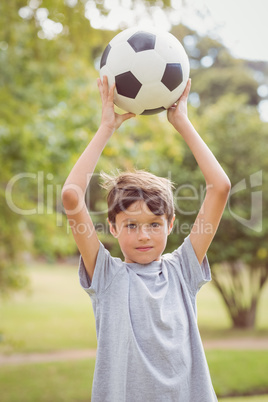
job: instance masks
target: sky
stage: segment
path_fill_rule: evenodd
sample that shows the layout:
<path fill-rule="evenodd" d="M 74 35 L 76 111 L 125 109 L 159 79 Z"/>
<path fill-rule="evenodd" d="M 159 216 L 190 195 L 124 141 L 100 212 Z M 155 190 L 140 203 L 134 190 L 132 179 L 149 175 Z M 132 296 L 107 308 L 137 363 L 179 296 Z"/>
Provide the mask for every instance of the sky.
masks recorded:
<path fill-rule="evenodd" d="M 199 8 L 207 11 L 207 15 L 203 29 L 205 33 L 210 30 L 215 31 L 219 36 L 225 45 L 230 49 L 234 56 L 249 59 L 268 60 L 268 48 L 267 44 L 268 34 L 268 25 L 267 21 L 268 11 L 268 0 L 187 0 L 187 2 L 192 3 L 192 9 Z M 198 30 L 202 30 L 202 18 L 199 24 L 197 21 Z M 194 26 L 194 22 L 189 21 L 188 23 Z M 174 4 L 179 2 L 174 0 Z"/>
<path fill-rule="evenodd" d="M 161 0 L 159 0 L 159 6 L 151 7 L 148 15 L 142 0 L 135 2 L 135 10 L 131 10 L 132 0 L 104 0 L 104 5 L 109 11 L 108 16 L 102 16 L 96 6 L 96 0 L 86 0 L 85 5 L 85 14 L 94 28 L 115 30 L 119 28 L 126 28 L 140 24 L 145 25 L 154 25 L 166 30 L 170 30 L 172 26 L 182 23 L 201 34 L 213 36 L 224 44 L 234 56 L 239 58 L 268 61 L 268 48 L 267 44 L 268 32 L 268 0 L 170 0 L 173 8 L 169 15 L 161 10 Z M 37 17 L 42 28 L 39 35 L 43 39 L 52 39 L 63 31 L 62 23 L 57 23 L 48 18 L 49 11 L 42 7 L 42 0 L 28 0 L 28 5 L 20 9 L 19 13 L 22 18 L 31 18 L 36 8 L 38 13 Z M 63 0 L 70 7 L 75 7 L 79 0 Z"/>
<path fill-rule="evenodd" d="M 96 28 L 108 27 L 112 29 L 118 28 L 118 20 L 123 21 L 130 26 L 136 25 L 137 20 L 143 24 L 157 25 L 168 31 L 171 27 L 171 23 L 175 24 L 182 23 L 189 26 L 201 34 L 209 34 L 220 40 L 224 45 L 228 47 L 234 56 L 249 59 L 268 60 L 268 47 L 266 42 L 268 37 L 268 25 L 267 21 L 268 11 L 268 0 L 172 0 L 172 5 L 174 9 L 168 16 L 162 11 L 160 7 L 155 7 L 150 10 L 150 16 L 146 15 L 143 4 L 138 5 L 133 13 L 130 9 L 130 0 L 105 0 L 105 5 L 111 10 L 108 17 L 105 20 L 98 12 L 95 5 L 95 1 L 89 0 L 86 4 L 86 14 L 92 25 Z M 78 0 L 64 0 L 68 3 L 74 3 Z"/>

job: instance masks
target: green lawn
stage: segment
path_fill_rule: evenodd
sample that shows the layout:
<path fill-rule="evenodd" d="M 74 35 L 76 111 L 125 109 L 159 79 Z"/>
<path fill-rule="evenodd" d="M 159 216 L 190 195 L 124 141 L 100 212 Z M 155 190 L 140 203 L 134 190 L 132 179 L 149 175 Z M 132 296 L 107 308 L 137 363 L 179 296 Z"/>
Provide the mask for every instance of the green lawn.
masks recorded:
<path fill-rule="evenodd" d="M 95 325 L 91 303 L 89 298 L 79 285 L 77 271 L 77 267 L 65 265 L 49 265 L 35 264 L 28 269 L 31 280 L 31 292 L 27 294 L 18 294 L 13 298 L 0 304 L 0 352 L 43 352 L 60 349 L 73 349 L 92 348 L 96 347 Z M 212 284 L 208 284 L 201 289 L 198 296 L 198 317 L 199 325 L 203 339 L 209 337 L 246 336 L 248 331 L 239 331 L 235 333 L 230 330 L 230 320 L 222 301 Z M 257 330 L 252 335 L 268 335 L 268 316 L 265 311 L 268 301 L 268 286 L 265 287 L 258 312 Z"/>
<path fill-rule="evenodd" d="M 0 378 L 1 402 L 76 402 L 90 401 L 91 387 L 95 361 L 91 359 L 71 362 L 64 362 L 37 364 L 32 364 L 14 367 L 15 366 L 0 367 Z"/>
<path fill-rule="evenodd" d="M 43 352 L 61 349 L 73 349 L 92 348 L 96 347 L 96 342 L 94 318 L 90 298 L 82 289 L 79 284 L 78 279 L 77 268 L 66 265 L 39 265 L 30 268 L 29 270 L 31 281 L 31 291 L 27 294 L 17 294 L 16 297 L 1 303 L 0 309 L 0 333 L 2 332 L 3 341 L 0 345 L 0 351 L 21 352 L 25 353 L 32 352 Z"/>
<path fill-rule="evenodd" d="M 262 395 L 258 396 L 252 396 L 244 397 L 246 396 L 240 397 L 219 399 L 219 402 L 268 402 L 268 395 Z"/>
<path fill-rule="evenodd" d="M 56 401 L 72 402 L 77 401 L 81 402 L 90 400 L 91 387 L 94 368 L 94 359 L 76 361 L 21 365 L 0 367 L 0 378 L 1 402 L 47 402 Z M 240 393 L 268 391 L 267 371 L 268 363 L 268 354 L 263 352 L 227 351 L 207 351 L 207 357 L 215 390 L 219 396 L 229 395 L 233 393 Z M 260 402 L 268 401 L 268 397 L 231 398 L 222 399 L 223 402 L 231 401 L 236 402 L 244 401 L 249 402 L 253 401 Z"/>
<path fill-rule="evenodd" d="M 268 379 L 267 375 L 268 361 L 268 351 L 223 350 L 207 350 L 206 353 L 208 363 L 214 388 L 217 395 L 224 396 L 235 394 L 242 394 L 264 392 L 268 393 Z"/>

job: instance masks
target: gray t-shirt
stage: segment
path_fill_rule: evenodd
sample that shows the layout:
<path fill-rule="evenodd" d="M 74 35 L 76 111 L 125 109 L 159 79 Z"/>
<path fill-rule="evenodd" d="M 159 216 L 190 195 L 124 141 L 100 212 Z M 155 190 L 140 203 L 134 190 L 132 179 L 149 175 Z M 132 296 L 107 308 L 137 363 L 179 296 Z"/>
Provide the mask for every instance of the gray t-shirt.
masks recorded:
<path fill-rule="evenodd" d="M 196 294 L 203 284 L 211 279 L 209 264 L 206 257 L 200 267 L 188 236 L 182 245 L 171 254 L 164 254 L 160 260 L 144 265 L 123 262 L 120 258 L 112 258 L 110 254 L 101 243 L 92 282 L 91 283 L 85 270 L 82 258 L 80 260 L 79 273 L 81 285 L 91 298 L 95 316 L 98 345 L 91 402 L 211 402 L 217 400 L 212 384 L 197 324 L 196 303 Z"/>

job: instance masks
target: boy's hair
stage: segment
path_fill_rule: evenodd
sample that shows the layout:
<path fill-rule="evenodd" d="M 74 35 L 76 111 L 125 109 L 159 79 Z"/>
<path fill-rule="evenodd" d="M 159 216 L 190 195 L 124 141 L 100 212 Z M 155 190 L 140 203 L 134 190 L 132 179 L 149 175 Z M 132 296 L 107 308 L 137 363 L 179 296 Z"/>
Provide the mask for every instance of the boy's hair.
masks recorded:
<path fill-rule="evenodd" d="M 111 175 L 103 173 L 101 175 L 103 182 L 102 187 L 108 190 L 107 200 L 108 206 L 108 218 L 111 224 L 115 226 L 116 215 L 122 211 L 124 211 L 132 204 L 137 201 L 143 200 L 152 213 L 156 215 L 166 215 L 169 224 L 174 216 L 174 207 L 172 190 L 173 186 L 172 182 L 169 179 L 158 177 L 148 172 L 141 170 L 133 170 L 135 171 L 124 172 Z"/>

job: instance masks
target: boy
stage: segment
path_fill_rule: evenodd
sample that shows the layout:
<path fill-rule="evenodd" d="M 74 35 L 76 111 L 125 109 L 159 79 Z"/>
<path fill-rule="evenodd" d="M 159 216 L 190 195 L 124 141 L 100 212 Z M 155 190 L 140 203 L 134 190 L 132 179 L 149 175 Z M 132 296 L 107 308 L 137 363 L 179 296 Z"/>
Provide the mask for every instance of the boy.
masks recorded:
<path fill-rule="evenodd" d="M 145 172 L 126 173 L 105 181 L 109 191 L 108 199 L 109 209 L 108 217 L 111 234 L 117 238 L 124 257 L 124 262 L 111 256 L 99 241 L 84 201 L 86 189 L 102 151 L 114 131 L 126 120 L 134 116 L 130 113 L 119 115 L 114 112 L 113 98 L 114 84 L 109 90 L 107 77 L 97 80 L 102 102 L 102 119 L 98 131 L 72 170 L 63 188 L 62 199 L 68 217 L 72 223 L 73 234 L 81 255 L 79 271 L 81 284 L 91 297 L 95 316 L 98 344 L 91 402 L 208 402 L 217 400 L 211 381 L 197 325 L 195 300 L 197 292 L 204 283 L 211 279 L 206 253 L 216 231 L 230 191 L 230 182 L 223 170 L 190 122 L 187 115 L 187 100 L 190 89 L 190 79 L 181 98 L 167 112 L 167 119 L 182 136 L 190 148 L 206 180 L 206 195 L 191 232 L 182 245 L 171 254 L 162 255 L 174 221 L 174 213 L 170 182 Z M 77 229 L 81 223 L 87 229 L 79 233 Z"/>

